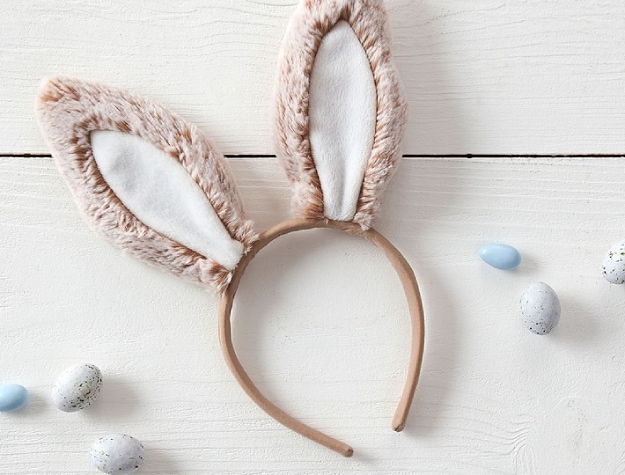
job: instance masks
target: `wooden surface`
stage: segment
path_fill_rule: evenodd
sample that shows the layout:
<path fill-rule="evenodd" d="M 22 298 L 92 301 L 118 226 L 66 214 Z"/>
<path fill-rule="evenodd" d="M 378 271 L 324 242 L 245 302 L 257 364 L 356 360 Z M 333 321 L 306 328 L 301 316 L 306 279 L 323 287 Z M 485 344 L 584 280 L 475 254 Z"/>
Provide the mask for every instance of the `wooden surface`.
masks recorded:
<path fill-rule="evenodd" d="M 410 100 L 410 117 L 404 153 L 417 154 L 622 153 L 625 148 L 625 27 L 625 2 L 618 0 L 510 0 L 444 0 L 388 0 L 397 63 Z M 46 151 L 33 119 L 32 100 L 41 76 L 62 74 L 114 84 L 151 97 L 201 125 L 227 154 L 272 154 L 271 127 L 271 93 L 278 51 L 288 18 L 296 0 L 186 0 L 173 3 L 169 0 L 92 2 L 85 0 L 42 2 L 34 0 L 3 0 L 0 9 L 4 19 L 0 34 L 0 153 L 40 153 Z"/>
<path fill-rule="evenodd" d="M 0 155 L 0 382 L 17 382 L 29 387 L 33 400 L 22 413 L 0 414 L 0 475 L 66 475 L 91 473 L 87 453 L 92 440 L 109 432 L 125 432 L 145 442 L 147 463 L 141 473 L 155 475 L 268 474 L 616 474 L 625 473 L 625 287 L 608 284 L 601 276 L 601 261 L 609 245 L 625 237 L 625 157 L 605 157 L 625 154 L 625 3 L 618 1 L 388 1 L 398 62 L 412 108 L 404 153 L 413 155 L 490 154 L 493 158 L 407 158 L 384 198 L 384 212 L 376 225 L 414 265 L 423 293 L 426 316 L 426 344 L 423 371 L 405 432 L 390 430 L 391 417 L 402 388 L 408 358 L 410 327 L 401 287 L 387 261 L 366 242 L 327 230 L 304 232 L 273 243 L 250 265 L 239 291 L 232 324 L 238 354 L 254 381 L 269 398 L 307 423 L 353 445 L 356 454 L 347 460 L 283 428 L 252 404 L 229 373 L 220 353 L 217 326 L 218 298 L 119 253 L 86 227 L 50 158 L 28 156 L 47 152 L 34 123 L 32 103 L 40 76 L 63 73 L 118 85 L 158 100 L 201 126 L 229 155 L 271 155 L 270 93 L 278 46 L 295 0 L 113 2 L 6 0 L 0 4 Z M 231 158 L 248 212 L 262 230 L 289 217 L 290 191 L 274 158 Z M 80 414 L 62 414 L 51 406 L 48 393 L 55 378 L 65 367 L 84 361 L 99 365 L 106 379 L 97 404 Z M 533 335 L 522 326 L 518 300 L 526 285 L 535 281 L 546 281 L 560 295 L 563 312 L 559 326 L 549 337 Z M 522 267 L 511 273 L 490 268 L 476 257 L 480 245 L 495 241 L 516 245 L 523 255 Z M 564 158 L 531 158 L 523 154 L 570 154 Z"/>
<path fill-rule="evenodd" d="M 0 161 L 1 258 L 2 380 L 21 382 L 31 389 L 34 401 L 24 412 L 0 417 L 0 474 L 52 474 L 89 473 L 86 452 L 91 440 L 110 431 L 124 431 L 144 441 L 148 450 L 144 473 L 196 475 L 211 473 L 273 474 L 286 473 L 483 473 L 624 473 L 625 327 L 625 288 L 606 283 L 599 267 L 606 247 L 623 236 L 625 190 L 621 178 L 625 162 L 621 159 L 406 159 L 386 200 L 379 227 L 412 261 L 422 288 L 426 313 L 426 346 L 423 370 L 412 412 L 404 433 L 390 430 L 390 419 L 402 386 L 409 349 L 409 323 L 399 282 L 381 254 L 363 241 L 327 230 L 288 236 L 263 251 L 248 270 L 240 288 L 233 322 L 237 349 L 252 378 L 269 397 L 307 422 L 353 444 L 356 454 L 349 461 L 283 428 L 250 402 L 222 362 L 217 334 L 217 298 L 117 252 L 85 227 L 50 159 L 13 158 Z M 289 192 L 280 170 L 273 159 L 241 159 L 232 161 L 249 211 L 261 229 L 288 217 Z M 106 374 L 101 400 L 83 413 L 68 415 L 51 408 L 47 393 L 56 375 L 67 366 L 82 361 L 96 363 Z M 549 337 L 533 335 L 522 326 L 518 302 L 522 290 L 533 281 L 546 281 L 558 292 L 564 309 L 560 325 Z M 477 247 L 493 240 L 518 246 L 525 261 L 516 272 L 502 272 L 487 266 L 477 258 Z"/>

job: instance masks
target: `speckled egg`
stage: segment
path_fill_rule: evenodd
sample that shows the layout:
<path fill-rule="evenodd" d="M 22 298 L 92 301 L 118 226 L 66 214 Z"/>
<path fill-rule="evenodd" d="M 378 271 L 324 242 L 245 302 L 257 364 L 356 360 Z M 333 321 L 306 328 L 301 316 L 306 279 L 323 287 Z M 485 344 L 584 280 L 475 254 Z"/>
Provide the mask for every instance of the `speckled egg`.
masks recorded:
<path fill-rule="evenodd" d="M 133 473 L 140 468 L 144 461 L 144 447 L 138 440 L 128 435 L 122 434 L 110 434 L 97 440 L 92 446 L 90 453 L 91 461 L 94 467 L 107 474 L 113 474 L 124 475 Z"/>
<path fill-rule="evenodd" d="M 11 412 L 16 411 L 22 408 L 27 404 L 28 398 L 28 392 L 26 388 L 18 384 L 2 384 L 0 387 L 0 412 Z"/>
<path fill-rule="evenodd" d="M 555 328 L 559 321 L 561 312 L 561 307 L 559 299 L 554 290 L 548 285 L 539 281 L 528 286 L 522 294 L 520 303 L 523 320 L 527 328 L 534 333 L 541 335 L 548 334 Z"/>
<path fill-rule="evenodd" d="M 607 252 L 603 261 L 603 275 L 610 283 L 617 284 L 621 284 L 625 283 L 625 239 L 614 244 Z"/>
<path fill-rule="evenodd" d="M 103 382 L 101 371 L 95 366 L 91 364 L 82 364 L 67 369 L 59 376 L 54 385 L 51 396 L 53 404 L 60 410 L 64 412 L 77 412 L 91 405 L 98 395 L 101 389 Z"/>
<path fill-rule="evenodd" d="M 519 266 L 521 262 L 521 256 L 518 250 L 510 245 L 499 243 L 493 243 L 482 246 L 479 250 L 479 254 L 482 260 L 493 267 L 503 270 L 512 270 Z"/>

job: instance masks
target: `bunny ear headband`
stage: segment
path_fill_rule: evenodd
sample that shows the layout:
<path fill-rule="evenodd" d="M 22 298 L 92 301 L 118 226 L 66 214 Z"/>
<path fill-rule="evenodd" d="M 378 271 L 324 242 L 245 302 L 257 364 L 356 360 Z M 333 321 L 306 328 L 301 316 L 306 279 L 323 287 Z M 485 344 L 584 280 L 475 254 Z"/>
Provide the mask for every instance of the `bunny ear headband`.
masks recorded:
<path fill-rule="evenodd" d="M 285 426 L 344 455 L 352 456 L 353 448 L 294 419 L 263 396 L 239 362 L 233 346 L 230 317 L 237 288 L 248 264 L 263 247 L 282 235 L 304 229 L 332 228 L 365 238 L 384 252 L 399 276 L 405 292 L 412 321 L 412 348 L 407 380 L 391 426 L 399 432 L 405 425 L 420 371 L 424 341 L 423 312 L 417 282 L 408 262 L 388 240 L 371 227 L 381 194 L 400 158 L 400 143 L 406 116 L 406 104 L 390 51 L 388 29 L 381 0 L 303 0 L 290 23 L 280 58 L 276 93 L 277 153 L 292 185 L 294 206 L 298 216 L 258 235 L 244 215 L 241 200 L 226 161 L 198 128 L 154 103 L 121 90 L 67 78 L 55 78 L 44 83 L 37 104 L 38 120 L 59 168 L 88 221 L 110 241 L 139 258 L 166 269 L 205 288 L 214 288 L 222 295 L 219 310 L 220 341 L 227 364 L 243 389 L 257 405 Z"/>

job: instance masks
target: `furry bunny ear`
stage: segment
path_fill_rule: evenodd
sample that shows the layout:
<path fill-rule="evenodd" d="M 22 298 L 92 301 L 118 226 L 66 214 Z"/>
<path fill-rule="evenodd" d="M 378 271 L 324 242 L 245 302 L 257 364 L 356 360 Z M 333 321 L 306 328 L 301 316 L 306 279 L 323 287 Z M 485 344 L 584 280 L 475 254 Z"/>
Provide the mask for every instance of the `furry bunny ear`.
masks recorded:
<path fill-rule="evenodd" d="M 278 154 L 293 185 L 295 207 L 301 217 L 356 222 L 366 229 L 370 226 L 378 207 L 379 198 L 401 154 L 400 144 L 406 118 L 407 106 L 396 70 L 392 62 L 386 16 L 381 0 L 303 0 L 291 20 L 280 58 L 277 89 L 277 132 Z"/>
<path fill-rule="evenodd" d="M 66 78 L 58 78 L 44 82 L 37 103 L 38 119 L 59 169 L 70 187 L 77 202 L 92 225 L 113 243 L 132 254 L 204 286 L 211 285 L 221 292 L 226 287 L 239 260 L 256 238 L 250 222 L 245 220 L 239 196 L 225 161 L 212 144 L 197 128 L 159 106 L 121 90 Z"/>

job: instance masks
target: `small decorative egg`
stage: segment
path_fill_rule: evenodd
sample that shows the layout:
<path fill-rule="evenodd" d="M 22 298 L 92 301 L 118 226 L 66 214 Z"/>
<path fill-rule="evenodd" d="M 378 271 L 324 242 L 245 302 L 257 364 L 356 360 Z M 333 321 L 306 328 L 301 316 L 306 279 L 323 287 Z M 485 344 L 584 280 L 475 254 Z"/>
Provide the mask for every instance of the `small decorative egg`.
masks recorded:
<path fill-rule="evenodd" d="M 124 475 L 133 473 L 140 468 L 144 461 L 144 447 L 138 440 L 128 435 L 122 434 L 110 434 L 97 440 L 92 446 L 90 453 L 91 460 L 94 467 L 107 474 L 113 474 Z"/>
<path fill-rule="evenodd" d="M 26 388 L 18 384 L 4 384 L 0 386 L 0 412 L 9 412 L 16 411 L 24 407 L 28 401 L 28 392 Z"/>
<path fill-rule="evenodd" d="M 101 389 L 103 382 L 102 374 L 98 368 L 91 364 L 82 364 L 67 369 L 59 376 L 54 385 L 51 395 L 53 404 L 60 410 L 64 412 L 77 412 L 91 405 L 98 395 Z"/>
<path fill-rule="evenodd" d="M 625 239 L 614 244 L 608 251 L 603 261 L 603 277 L 610 282 L 616 284 L 621 284 L 625 283 Z"/>
<path fill-rule="evenodd" d="M 479 250 L 480 257 L 488 264 L 496 268 L 504 270 L 510 270 L 518 267 L 521 262 L 521 256 L 517 249 L 509 245 L 497 243 L 493 243 L 482 246 Z"/>
<path fill-rule="evenodd" d="M 539 281 L 528 286 L 522 294 L 520 303 L 523 320 L 528 329 L 534 333 L 541 335 L 548 334 L 555 328 L 559 321 L 561 313 L 561 307 L 559 299 L 554 290 L 548 285 Z"/>

